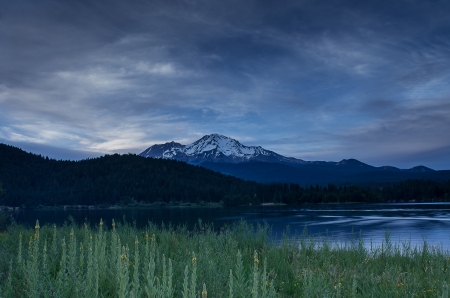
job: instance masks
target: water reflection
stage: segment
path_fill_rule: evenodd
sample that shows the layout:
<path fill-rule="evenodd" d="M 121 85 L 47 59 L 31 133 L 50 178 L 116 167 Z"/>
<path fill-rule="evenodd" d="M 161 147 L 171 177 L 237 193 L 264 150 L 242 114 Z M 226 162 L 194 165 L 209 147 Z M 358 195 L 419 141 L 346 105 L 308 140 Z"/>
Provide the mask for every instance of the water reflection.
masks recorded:
<path fill-rule="evenodd" d="M 387 231 L 391 236 L 392 241 L 410 241 L 414 245 L 421 245 L 424 239 L 434 245 L 441 245 L 445 249 L 450 249 L 450 203 L 407 203 L 405 204 L 356 204 L 334 205 L 274 206 L 256 206 L 229 208 L 169 209 L 130 209 L 98 210 L 24 210 L 13 213 L 14 218 L 20 223 L 33 226 L 36 219 L 40 219 L 41 225 L 53 223 L 62 224 L 71 215 L 79 225 L 86 219 L 93 225 L 99 222 L 101 217 L 107 223 L 113 219 L 120 220 L 124 217 L 129 221 L 134 221 L 137 227 L 142 228 L 146 226 L 149 221 L 159 225 L 163 222 L 175 225 L 183 224 L 191 229 L 201 219 L 205 222 L 211 223 L 218 229 L 241 219 L 253 224 L 267 222 L 272 228 L 272 238 L 279 241 L 289 225 L 289 235 L 301 234 L 306 227 L 309 234 L 328 238 L 333 241 L 338 241 L 361 235 L 367 244 L 380 244 Z"/>

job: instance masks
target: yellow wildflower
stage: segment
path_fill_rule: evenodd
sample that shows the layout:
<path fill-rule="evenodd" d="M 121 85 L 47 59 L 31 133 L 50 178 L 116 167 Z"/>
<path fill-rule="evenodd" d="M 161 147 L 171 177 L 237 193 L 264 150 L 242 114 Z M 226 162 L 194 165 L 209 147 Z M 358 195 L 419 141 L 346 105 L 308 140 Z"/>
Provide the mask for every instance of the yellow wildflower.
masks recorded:
<path fill-rule="evenodd" d="M 207 298 L 207 293 L 206 286 L 204 283 L 203 285 L 202 298 Z"/>

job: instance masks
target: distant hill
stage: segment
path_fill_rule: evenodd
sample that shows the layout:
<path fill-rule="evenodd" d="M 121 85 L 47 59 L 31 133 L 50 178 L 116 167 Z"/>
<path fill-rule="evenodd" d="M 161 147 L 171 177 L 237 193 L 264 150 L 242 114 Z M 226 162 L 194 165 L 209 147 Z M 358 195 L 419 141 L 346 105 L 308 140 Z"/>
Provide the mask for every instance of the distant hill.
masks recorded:
<path fill-rule="evenodd" d="M 394 184 L 386 183 L 381 187 L 357 186 L 350 183 L 313 185 L 302 185 L 291 183 L 273 183 L 263 184 L 251 181 L 247 181 L 197 166 L 174 160 L 146 158 L 132 154 L 120 155 L 116 154 L 78 161 L 59 161 L 42 157 L 5 144 L 0 144 L 0 182 L 5 192 L 0 198 L 0 205 L 34 208 L 40 205 L 94 205 L 107 206 L 112 204 L 134 206 L 141 203 L 176 204 L 180 202 L 199 204 L 203 202 L 214 202 L 226 205 L 242 205 L 266 203 L 284 203 L 288 204 L 315 203 L 370 202 L 450 200 L 450 181 L 409 180 Z M 280 163 L 249 162 L 247 163 L 211 163 L 210 166 L 223 166 L 222 172 L 233 171 L 242 176 L 247 175 L 246 171 L 250 171 L 251 176 L 263 181 L 268 177 L 298 174 L 298 169 L 306 169 Z M 357 176 L 357 169 L 371 167 L 350 159 L 339 165 L 347 167 L 349 173 L 353 172 Z M 306 171 L 302 181 L 319 181 L 321 177 L 320 167 L 315 167 L 316 172 Z M 422 174 L 420 167 L 414 174 Z M 326 163 L 322 163 L 322 167 L 330 167 Z"/>
<path fill-rule="evenodd" d="M 341 185 L 355 184 L 362 185 L 374 185 L 399 182 L 404 180 L 419 179 L 442 180 L 450 179 L 450 171 L 439 171 L 429 170 L 421 171 L 420 167 L 404 170 L 381 167 L 374 167 L 367 165 L 358 165 L 358 161 L 338 165 L 332 164 L 294 166 L 285 164 L 254 162 L 233 164 L 231 163 L 201 163 L 202 166 L 212 170 L 244 179 L 251 180 L 263 183 L 280 182 L 297 183 L 303 185 L 317 184 L 324 185 L 331 183 Z"/>
<path fill-rule="evenodd" d="M 171 201 L 178 201 L 198 203 L 202 201 L 209 202 L 219 202 L 229 196 L 236 196 L 243 197 L 240 203 L 252 203 L 255 194 L 259 186 L 257 183 L 245 181 L 200 167 L 173 160 L 153 159 L 148 159 L 135 155 L 106 155 L 101 157 L 79 161 L 58 161 L 42 157 L 5 144 L 0 144 L 0 181 L 6 193 L 0 197 L 0 205 L 20 206 L 24 204 L 30 206 L 35 206 L 39 204 L 48 205 L 80 204 L 84 205 L 126 203 L 137 201 L 152 202 L 159 201 L 167 203 Z"/>
<path fill-rule="evenodd" d="M 251 180 L 263 183 L 281 182 L 298 183 L 302 185 L 317 184 L 325 185 L 329 183 L 342 184 L 374 184 L 403 181 L 409 179 L 450 179 L 450 171 L 438 171 L 422 166 L 417 166 L 410 169 L 401 169 L 390 166 L 375 167 L 353 159 L 344 159 L 338 162 L 307 161 L 290 157 L 286 157 L 258 146 L 246 146 L 231 138 L 217 134 L 211 134 L 203 137 L 192 144 L 184 145 L 175 142 L 153 145 L 142 152 L 139 156 L 163 159 L 170 159 L 183 161 L 247 180 Z"/>

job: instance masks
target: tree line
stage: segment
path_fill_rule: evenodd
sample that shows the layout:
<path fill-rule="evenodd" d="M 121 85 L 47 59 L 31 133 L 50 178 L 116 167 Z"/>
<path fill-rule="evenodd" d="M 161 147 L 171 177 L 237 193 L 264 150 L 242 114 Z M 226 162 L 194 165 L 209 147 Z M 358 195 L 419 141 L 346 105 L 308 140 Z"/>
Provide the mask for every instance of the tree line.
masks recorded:
<path fill-rule="evenodd" d="M 324 185 L 304 186 L 286 183 L 264 184 L 243 180 L 179 161 L 145 158 L 132 154 L 121 155 L 117 154 L 76 161 L 53 160 L 46 157 L 25 152 L 20 149 L 8 145 L 0 144 L 0 180 L 4 188 L 0 187 L 0 193 L 5 192 L 0 198 L 0 205 L 34 208 L 40 205 L 48 206 L 69 205 L 128 205 L 136 202 L 169 204 L 171 202 L 186 202 L 195 203 L 210 202 L 221 203 L 228 206 L 268 203 L 283 203 L 287 204 L 318 203 L 370 202 L 406 201 L 449 200 L 450 188 L 450 181 L 415 180 L 377 187 L 351 185 Z"/>

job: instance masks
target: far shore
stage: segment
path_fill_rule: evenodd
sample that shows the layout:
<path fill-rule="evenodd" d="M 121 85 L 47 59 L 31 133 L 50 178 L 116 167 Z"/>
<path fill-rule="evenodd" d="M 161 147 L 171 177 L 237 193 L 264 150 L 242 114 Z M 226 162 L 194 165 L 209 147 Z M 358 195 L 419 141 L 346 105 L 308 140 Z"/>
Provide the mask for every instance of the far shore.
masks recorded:
<path fill-rule="evenodd" d="M 0 205 L 0 211 L 38 210 L 94 210 L 117 209 L 133 209 L 137 208 L 142 209 L 176 208 L 224 208 L 228 207 L 223 204 L 223 202 L 207 202 L 193 203 L 187 202 L 173 201 L 168 203 L 164 202 L 159 202 L 149 203 L 139 202 L 128 204 L 119 204 L 111 205 L 107 204 L 93 205 L 63 205 L 49 206 L 39 205 L 31 208 L 23 206 L 8 206 Z M 401 203 L 443 203 L 449 201 L 439 200 L 425 200 L 421 201 L 413 200 L 406 200 L 404 201 L 390 201 L 377 203 L 357 202 L 338 202 L 316 203 L 293 204 L 290 206 L 307 205 L 329 205 L 364 204 L 378 204 Z M 237 205 L 241 207 L 248 206 L 260 206 L 264 207 L 269 206 L 288 206 L 289 204 L 275 202 L 265 202 L 260 204 L 255 204 Z"/>
<path fill-rule="evenodd" d="M 166 203 L 164 202 L 157 202 L 153 203 L 136 203 L 125 205 L 63 205 L 49 206 L 39 205 L 33 208 L 18 207 L 6 206 L 0 206 L 0 210 L 7 211 L 30 210 L 93 210 L 116 209 L 131 209 L 138 208 L 142 209 L 169 208 L 220 208 L 224 207 L 222 203 L 215 203 L 211 202 L 203 203 L 175 202 Z"/>

